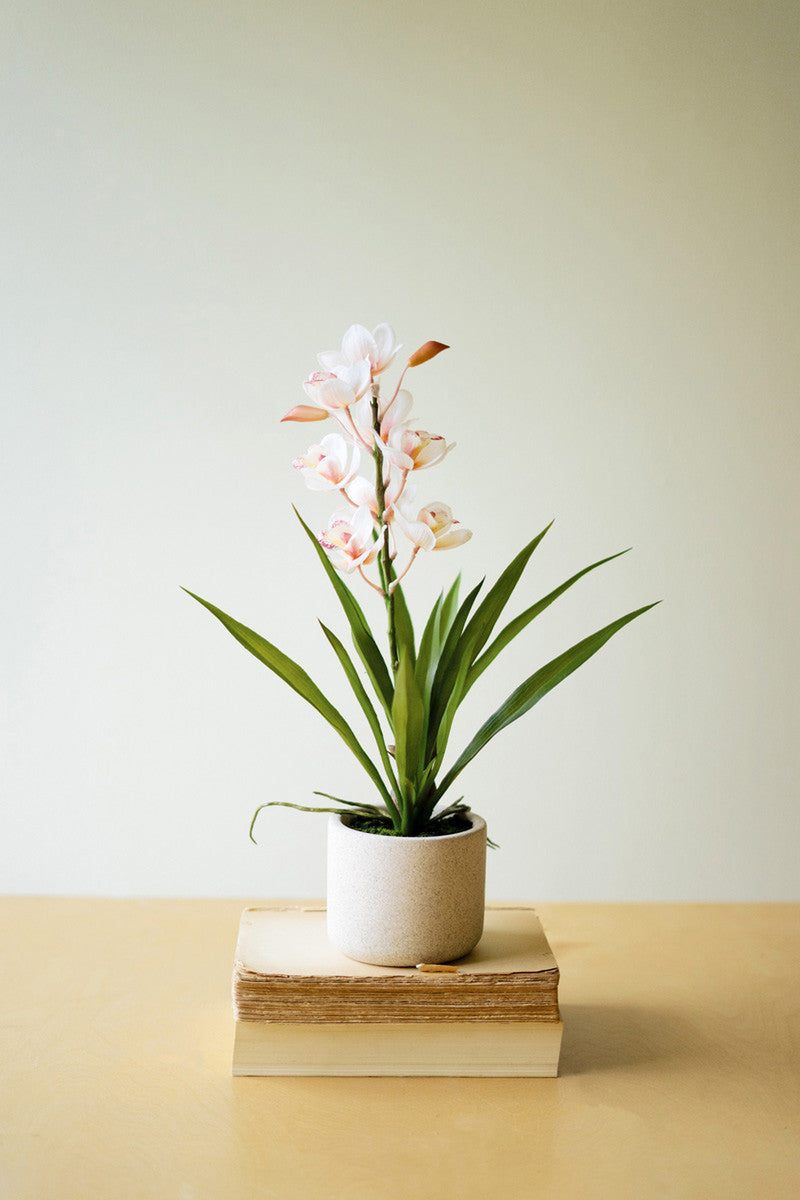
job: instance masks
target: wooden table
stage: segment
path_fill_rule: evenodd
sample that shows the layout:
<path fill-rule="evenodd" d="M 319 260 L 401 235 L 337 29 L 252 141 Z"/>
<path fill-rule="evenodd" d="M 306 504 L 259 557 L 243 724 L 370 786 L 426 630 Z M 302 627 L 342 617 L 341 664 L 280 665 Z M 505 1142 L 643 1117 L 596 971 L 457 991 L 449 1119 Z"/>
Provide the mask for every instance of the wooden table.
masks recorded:
<path fill-rule="evenodd" d="M 9 1200 L 235 1200 L 239 1197 L 317 1200 L 484 1197 L 501 1200 L 698 1198 L 702 1200 L 796 1200 L 800 1195 L 800 905 L 604 905 L 544 904 L 537 906 L 561 968 L 565 1031 L 559 1079 L 231 1079 L 230 973 L 240 910 L 259 901 L 36 899 L 1 900 L 0 1198 Z"/>

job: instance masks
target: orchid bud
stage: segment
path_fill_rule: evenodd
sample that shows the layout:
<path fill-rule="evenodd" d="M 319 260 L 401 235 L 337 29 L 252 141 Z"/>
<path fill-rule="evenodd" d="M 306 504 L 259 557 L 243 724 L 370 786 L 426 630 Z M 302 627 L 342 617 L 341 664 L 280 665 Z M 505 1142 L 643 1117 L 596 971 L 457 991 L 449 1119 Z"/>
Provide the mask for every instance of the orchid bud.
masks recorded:
<path fill-rule="evenodd" d="M 449 346 L 437 341 L 428 341 L 409 357 L 407 367 L 414 367 L 422 364 L 430 360 L 444 350 L 448 349 Z"/>
<path fill-rule="evenodd" d="M 323 420 L 328 418 L 329 414 L 327 411 L 318 407 L 307 405 L 298 405 L 291 409 L 285 416 L 281 418 L 281 422 L 289 421 L 298 422 L 310 422 Z"/>

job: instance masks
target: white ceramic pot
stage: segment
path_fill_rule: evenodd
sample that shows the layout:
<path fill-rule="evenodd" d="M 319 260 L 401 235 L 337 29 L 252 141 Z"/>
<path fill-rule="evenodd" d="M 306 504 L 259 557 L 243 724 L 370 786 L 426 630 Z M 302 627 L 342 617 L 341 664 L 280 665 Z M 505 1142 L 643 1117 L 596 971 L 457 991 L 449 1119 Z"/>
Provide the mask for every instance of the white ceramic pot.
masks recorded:
<path fill-rule="evenodd" d="M 470 812 L 471 828 L 459 833 L 430 837 L 402 837 L 365 833 L 349 827 L 345 818 L 333 814 L 328 821 L 327 927 L 329 940 L 347 956 L 373 965 L 408 966 L 420 963 L 446 963 L 469 953 L 479 941 L 483 928 L 485 893 L 486 824 L 482 818 Z"/>

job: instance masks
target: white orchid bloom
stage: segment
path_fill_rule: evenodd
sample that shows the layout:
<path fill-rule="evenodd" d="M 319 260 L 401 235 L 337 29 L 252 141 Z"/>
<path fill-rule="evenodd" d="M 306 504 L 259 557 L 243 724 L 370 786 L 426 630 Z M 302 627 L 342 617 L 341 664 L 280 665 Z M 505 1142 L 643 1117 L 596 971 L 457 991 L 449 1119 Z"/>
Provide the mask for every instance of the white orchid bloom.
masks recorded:
<path fill-rule="evenodd" d="M 405 390 L 399 390 L 384 407 L 379 405 L 380 447 L 382 451 L 393 430 L 398 429 L 406 424 L 413 402 L 411 394 Z M 369 392 L 349 408 L 348 412 L 356 428 L 358 435 L 365 447 L 373 448 L 375 435 L 372 397 Z"/>
<path fill-rule="evenodd" d="M 454 448 L 455 443 L 447 444 L 443 436 L 431 434 L 424 430 L 412 430 L 399 425 L 393 425 L 388 438 L 381 447 L 386 458 L 395 466 L 405 471 L 419 470 L 433 465 L 441 461 L 450 450 Z"/>
<path fill-rule="evenodd" d="M 348 499 L 356 506 L 367 506 L 377 522 L 378 516 L 378 507 L 375 483 L 357 474 L 347 485 L 346 492 Z M 404 486 L 404 476 L 393 472 L 386 481 L 384 499 L 384 520 L 388 523 L 392 521 L 396 504 L 402 492 L 405 503 L 411 502 L 416 494 L 416 487 L 411 485 Z"/>
<path fill-rule="evenodd" d="M 371 385 L 369 361 L 365 359 L 346 366 L 340 375 L 316 371 L 303 385 L 307 395 L 329 413 L 335 413 L 340 410 L 349 408 L 363 397 Z"/>
<path fill-rule="evenodd" d="M 347 463 L 348 446 L 341 434 L 331 433 L 324 437 L 320 443 L 310 446 L 306 455 L 296 458 L 292 464 L 295 469 L 299 470 L 307 486 L 312 490 L 329 491 L 344 488 L 357 472 L 360 464 L 360 450 L 354 446 L 349 467 Z"/>
<path fill-rule="evenodd" d="M 367 506 L 361 506 L 352 515 L 348 512 L 335 514 L 326 530 L 319 536 L 320 543 L 327 552 L 334 567 L 338 570 L 349 573 L 373 562 L 382 548 L 385 530 L 381 530 L 377 540 L 374 536 L 375 528 L 372 514 Z"/>
<path fill-rule="evenodd" d="M 354 324 L 348 329 L 343 337 L 341 350 L 323 352 L 318 355 L 318 361 L 328 371 L 340 376 L 343 369 L 352 364 L 364 359 L 368 360 L 373 378 L 387 368 L 402 346 L 395 342 L 394 330 L 387 324 L 383 323 L 376 326 L 371 334 L 363 325 Z"/>
<path fill-rule="evenodd" d="M 396 522 L 406 536 L 412 543 L 416 550 L 443 550 L 462 545 L 472 537 L 472 531 L 465 529 L 453 529 L 459 523 L 453 516 L 451 508 L 442 502 L 435 502 L 420 509 L 414 519 L 409 519 L 407 506 L 404 511 L 396 510 Z"/>

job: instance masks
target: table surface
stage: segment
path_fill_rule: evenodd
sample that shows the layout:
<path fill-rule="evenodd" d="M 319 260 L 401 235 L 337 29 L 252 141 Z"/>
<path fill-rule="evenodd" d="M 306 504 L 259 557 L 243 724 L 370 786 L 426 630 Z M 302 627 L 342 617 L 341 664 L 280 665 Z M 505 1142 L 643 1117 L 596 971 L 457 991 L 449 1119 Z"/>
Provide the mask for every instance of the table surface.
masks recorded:
<path fill-rule="evenodd" d="M 800 1194 L 800 905 L 536 905 L 560 966 L 564 1038 L 558 1079 L 231 1078 L 230 973 L 241 909 L 260 900 L 125 900 L 10 898 L 0 900 L 0 1195 L 3 1200 L 235 1200 L 239 1197 L 313 1200 L 500 1197 L 504 1200 L 691 1197 L 700 1200 L 795 1200 Z"/>

